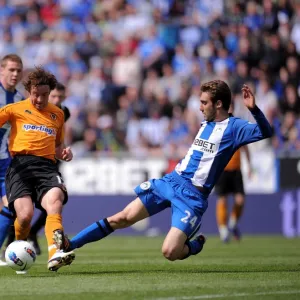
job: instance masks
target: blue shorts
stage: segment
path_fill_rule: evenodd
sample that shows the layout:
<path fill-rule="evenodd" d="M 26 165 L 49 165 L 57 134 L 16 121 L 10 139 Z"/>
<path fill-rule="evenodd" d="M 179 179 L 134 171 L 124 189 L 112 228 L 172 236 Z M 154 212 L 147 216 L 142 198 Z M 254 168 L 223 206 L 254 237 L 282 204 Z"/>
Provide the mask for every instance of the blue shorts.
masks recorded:
<path fill-rule="evenodd" d="M 5 182 L 6 171 L 10 164 L 11 160 L 11 158 L 7 158 L 9 159 L 4 159 L 0 160 L 0 198 L 1 198 L 6 195 Z"/>
<path fill-rule="evenodd" d="M 153 179 L 141 184 L 135 188 L 135 192 L 141 200 L 146 208 L 150 216 L 154 215 L 171 206 L 172 212 L 172 219 L 171 226 L 179 229 L 185 233 L 190 240 L 200 228 L 202 216 L 208 207 L 208 203 L 207 199 L 209 195 L 201 192 L 193 186 L 190 180 L 184 178 L 177 174 L 174 170 L 172 173 L 166 175 L 160 179 Z"/>
<path fill-rule="evenodd" d="M 6 195 L 5 183 L 5 179 L 0 178 L 0 200 L 1 202 L 1 198 Z"/>

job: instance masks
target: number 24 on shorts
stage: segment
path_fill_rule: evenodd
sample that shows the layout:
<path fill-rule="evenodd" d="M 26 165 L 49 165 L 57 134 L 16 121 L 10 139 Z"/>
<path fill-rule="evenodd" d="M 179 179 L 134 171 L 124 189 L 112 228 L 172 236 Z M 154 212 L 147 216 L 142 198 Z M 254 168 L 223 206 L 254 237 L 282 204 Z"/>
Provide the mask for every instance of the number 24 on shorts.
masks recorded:
<path fill-rule="evenodd" d="M 195 228 L 194 227 L 197 222 L 198 217 L 197 216 L 193 216 L 191 219 L 191 215 L 190 211 L 186 210 L 185 209 L 186 216 L 182 218 L 181 217 L 181 222 L 185 223 L 189 223 L 191 226 L 191 228 Z"/>

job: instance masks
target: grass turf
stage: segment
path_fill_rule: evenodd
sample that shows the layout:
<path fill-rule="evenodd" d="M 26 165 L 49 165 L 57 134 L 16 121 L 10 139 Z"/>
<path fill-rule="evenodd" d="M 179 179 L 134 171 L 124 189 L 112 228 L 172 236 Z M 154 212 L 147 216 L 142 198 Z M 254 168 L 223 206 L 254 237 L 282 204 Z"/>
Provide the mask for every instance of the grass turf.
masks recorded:
<path fill-rule="evenodd" d="M 8 267 L 0 267 L 0 299 L 11 300 L 53 300 L 82 299 L 86 300 L 95 299 L 151 299 L 155 300 L 200 299 L 300 299 L 300 239 L 287 239 L 275 236 L 245 237 L 241 243 L 233 242 L 225 246 L 215 237 L 209 237 L 202 253 L 183 261 L 170 262 L 163 258 L 160 250 L 163 238 L 129 237 L 113 236 L 99 242 L 87 245 L 80 249 L 76 250 L 76 259 L 71 266 L 63 268 L 55 274 L 46 270 L 46 241 L 41 239 L 43 255 L 38 257 L 35 264 L 26 275 L 16 275 L 13 270 Z"/>

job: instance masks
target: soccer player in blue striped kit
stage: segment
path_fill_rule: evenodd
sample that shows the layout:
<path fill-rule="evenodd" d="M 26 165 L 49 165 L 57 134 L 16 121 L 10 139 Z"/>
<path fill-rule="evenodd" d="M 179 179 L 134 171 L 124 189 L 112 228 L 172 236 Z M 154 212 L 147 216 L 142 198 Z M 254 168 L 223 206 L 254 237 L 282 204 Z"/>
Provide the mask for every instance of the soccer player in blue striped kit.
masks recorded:
<path fill-rule="evenodd" d="M 0 76 L 0 108 L 8 104 L 14 103 L 24 99 L 23 95 L 19 93 L 16 89 L 17 84 L 22 80 L 23 64 L 21 58 L 15 54 L 8 54 L 1 59 L 0 64 L 1 73 Z M 0 196 L 1 196 L 3 205 L 0 211 L 0 250 L 8 233 L 10 226 L 13 225 L 14 217 L 8 208 L 8 205 L 5 188 L 5 173 L 11 161 L 11 158 L 8 149 L 8 139 L 10 131 L 10 125 L 6 124 L 0 129 Z M 0 266 L 6 265 L 4 257 L 1 257 Z"/>
<path fill-rule="evenodd" d="M 156 214 L 170 206 L 172 210 L 172 218 L 171 227 L 162 245 L 162 254 L 170 261 L 185 259 L 191 255 L 196 255 L 201 251 L 205 242 L 205 237 L 201 234 L 196 235 L 201 225 L 201 219 L 208 206 L 208 197 L 220 175 L 236 150 L 244 145 L 271 137 L 272 129 L 265 117 L 255 103 L 255 98 L 248 86 L 244 85 L 242 91 L 244 104 L 249 109 L 256 120 L 256 125 L 229 115 L 228 111 L 231 101 L 231 91 L 225 82 L 218 80 L 214 80 L 201 85 L 200 109 L 206 119 L 202 123 L 199 131 L 185 158 L 179 162 L 174 171 L 159 179 L 152 179 L 136 187 L 134 192 L 139 196 L 120 212 L 110 217 L 98 221 L 83 230 L 69 241 L 69 250 L 79 248 L 88 243 L 100 240 L 116 230 L 130 226 L 143 219 Z"/>

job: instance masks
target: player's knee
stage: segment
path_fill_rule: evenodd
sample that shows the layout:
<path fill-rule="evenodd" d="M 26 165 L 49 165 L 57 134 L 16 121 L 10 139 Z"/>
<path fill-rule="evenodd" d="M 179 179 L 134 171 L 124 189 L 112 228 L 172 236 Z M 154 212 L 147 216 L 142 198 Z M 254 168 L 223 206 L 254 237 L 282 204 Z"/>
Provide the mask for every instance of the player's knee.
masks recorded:
<path fill-rule="evenodd" d="M 235 203 L 242 206 L 243 205 L 244 205 L 245 200 L 244 195 L 240 194 L 237 194 L 235 197 Z"/>
<path fill-rule="evenodd" d="M 167 246 L 163 246 L 162 251 L 163 254 L 165 258 L 171 261 L 175 261 L 175 260 L 179 259 L 179 257 L 180 251 L 175 247 Z"/>
<path fill-rule="evenodd" d="M 24 210 L 22 211 L 17 213 L 17 217 L 18 221 L 20 224 L 20 225 L 24 226 L 28 226 L 30 224 L 33 217 L 33 212 L 29 210 Z"/>
<path fill-rule="evenodd" d="M 50 204 L 50 207 L 55 208 L 53 209 L 60 210 L 62 208 L 63 204 L 63 199 L 59 198 L 54 199 Z"/>
<path fill-rule="evenodd" d="M 61 213 L 64 199 L 64 195 L 61 189 L 57 187 L 53 187 L 55 188 L 50 189 L 43 197 L 41 201 L 42 206 L 47 212 L 47 214 L 50 214 Z"/>
<path fill-rule="evenodd" d="M 227 200 L 225 196 L 220 196 L 218 199 L 218 204 L 221 205 L 225 205 L 227 202 Z"/>
<path fill-rule="evenodd" d="M 44 207 L 48 215 L 53 214 L 60 214 L 62 213 L 62 209 L 63 207 L 62 200 L 61 202 L 59 199 L 55 200 L 49 203 L 48 202 L 46 207 Z"/>

